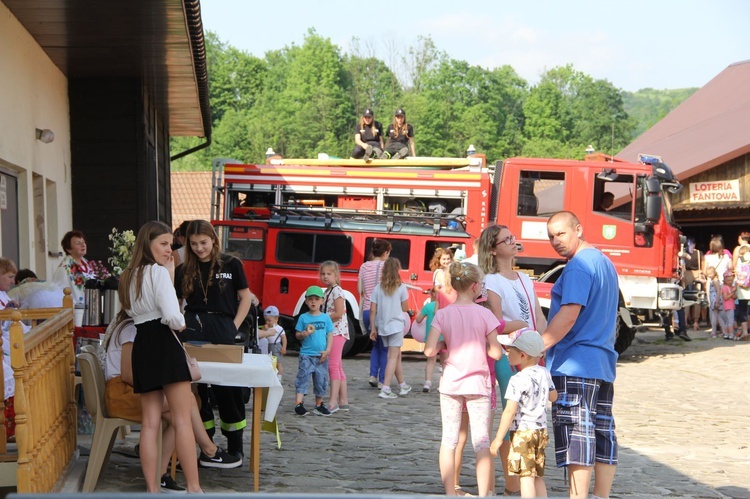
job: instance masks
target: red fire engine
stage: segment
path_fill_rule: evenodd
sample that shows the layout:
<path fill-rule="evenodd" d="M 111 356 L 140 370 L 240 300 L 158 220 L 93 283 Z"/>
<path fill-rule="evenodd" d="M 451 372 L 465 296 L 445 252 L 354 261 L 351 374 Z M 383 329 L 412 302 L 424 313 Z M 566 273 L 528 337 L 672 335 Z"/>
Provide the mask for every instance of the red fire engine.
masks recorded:
<path fill-rule="evenodd" d="M 293 319 L 303 308 L 303 292 L 309 285 L 318 283 L 318 265 L 327 259 L 339 262 L 352 339 L 344 348 L 351 355 L 367 349 L 369 342 L 360 329 L 357 272 L 369 253 L 373 238 L 387 238 L 393 246 L 392 256 L 401 260 L 404 281 L 424 290 L 433 285 L 429 262 L 437 247 L 463 247 L 470 255 L 473 241 L 490 222 L 507 225 L 523 247 L 516 264 L 539 279 L 537 287 L 541 300 L 548 299 L 549 290 L 564 262 L 549 246 L 545 222 L 552 213 L 566 208 L 579 216 L 588 241 L 610 256 L 620 274 L 621 304 L 618 350 L 623 351 L 632 341 L 639 315 L 671 311 L 681 306 L 681 288 L 675 283 L 680 235 L 672 220 L 670 195 L 680 187 L 665 164 L 652 160 L 653 165 L 606 161 L 579 161 L 515 158 L 487 167 L 483 154 L 461 159 L 425 158 L 390 160 L 272 159 L 265 165 L 242 165 L 227 159 L 214 161 L 212 216 L 226 251 L 242 259 L 250 286 L 265 304 L 279 307 L 283 327 L 293 329 Z M 418 310 L 425 298 L 418 290 L 410 290 L 410 308 Z M 616 200 L 606 209 L 601 206 L 605 191 L 613 194 Z"/>

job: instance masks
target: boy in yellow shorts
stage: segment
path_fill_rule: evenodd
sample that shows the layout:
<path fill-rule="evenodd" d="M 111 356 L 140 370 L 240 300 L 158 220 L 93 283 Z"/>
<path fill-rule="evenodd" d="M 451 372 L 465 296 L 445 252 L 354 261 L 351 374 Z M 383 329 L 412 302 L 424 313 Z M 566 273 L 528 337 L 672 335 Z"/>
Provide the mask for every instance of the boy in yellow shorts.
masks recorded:
<path fill-rule="evenodd" d="M 544 349 L 544 344 L 540 334 L 531 328 L 524 328 L 505 335 L 498 335 L 498 340 L 503 346 L 507 354 L 510 364 L 519 366 L 520 372 L 511 378 L 505 395 L 506 403 L 496 436 L 491 445 L 490 450 L 493 456 L 497 456 L 499 448 L 507 432 L 511 429 L 511 448 L 507 464 L 510 475 L 520 476 L 521 496 L 530 498 L 546 496 L 546 486 L 544 481 L 545 449 L 548 442 L 546 409 L 548 401 L 553 402 L 557 400 L 557 393 L 548 370 L 537 364 Z"/>

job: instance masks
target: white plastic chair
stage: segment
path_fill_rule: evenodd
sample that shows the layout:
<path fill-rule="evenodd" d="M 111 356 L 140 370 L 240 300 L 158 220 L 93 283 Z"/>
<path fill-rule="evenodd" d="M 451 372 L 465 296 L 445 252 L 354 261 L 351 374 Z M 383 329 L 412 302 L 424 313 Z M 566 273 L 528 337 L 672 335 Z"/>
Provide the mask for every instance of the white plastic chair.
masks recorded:
<path fill-rule="evenodd" d="M 97 359 L 92 353 L 83 352 L 77 356 L 80 366 L 86 406 L 95 422 L 95 427 L 82 492 L 92 492 L 95 488 L 102 470 L 108 461 L 115 437 L 115 433 L 120 427 L 140 424 L 140 422 L 121 418 L 107 416 L 104 399 L 105 385 L 104 375 Z M 157 456 L 161 456 L 162 438 L 162 432 L 159 431 L 157 446 Z M 159 459 L 157 465 L 157 480 L 161 478 Z"/>

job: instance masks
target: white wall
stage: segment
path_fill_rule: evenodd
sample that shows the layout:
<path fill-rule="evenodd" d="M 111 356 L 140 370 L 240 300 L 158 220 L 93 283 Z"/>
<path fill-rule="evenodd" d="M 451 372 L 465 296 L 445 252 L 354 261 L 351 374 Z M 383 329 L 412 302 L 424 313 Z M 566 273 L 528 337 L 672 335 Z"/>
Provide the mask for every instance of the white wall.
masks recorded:
<path fill-rule="evenodd" d="M 60 258 L 46 256 L 48 251 L 60 251 L 60 240 L 66 231 L 72 229 L 70 125 L 67 80 L 64 74 L 54 65 L 41 48 L 0 0 L 0 168 L 18 175 L 19 231 L 20 261 L 15 263 L 21 268 L 29 267 L 42 278 L 50 278 Z M 53 130 L 56 139 L 48 145 L 36 140 L 35 128 Z M 34 204 L 35 186 L 37 199 Z"/>

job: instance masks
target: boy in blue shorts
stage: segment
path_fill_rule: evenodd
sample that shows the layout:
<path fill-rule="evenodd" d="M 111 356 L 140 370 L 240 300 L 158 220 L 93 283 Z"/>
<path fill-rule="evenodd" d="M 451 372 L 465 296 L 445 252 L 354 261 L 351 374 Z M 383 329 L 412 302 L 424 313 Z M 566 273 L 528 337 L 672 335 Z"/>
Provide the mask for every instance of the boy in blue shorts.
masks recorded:
<path fill-rule="evenodd" d="M 315 404 L 314 414 L 322 416 L 331 416 L 330 410 L 323 404 L 323 398 L 327 393 L 329 384 L 328 359 L 332 346 L 332 341 L 334 326 L 329 316 L 321 311 L 324 298 L 324 291 L 318 286 L 310 286 L 307 290 L 305 296 L 305 302 L 309 309 L 307 313 L 302 314 L 299 318 L 296 327 L 296 337 L 301 343 L 299 355 L 299 366 L 295 383 L 296 397 L 295 413 L 301 417 L 308 413 L 303 404 L 303 400 L 309 389 L 310 376 L 312 375 Z"/>

